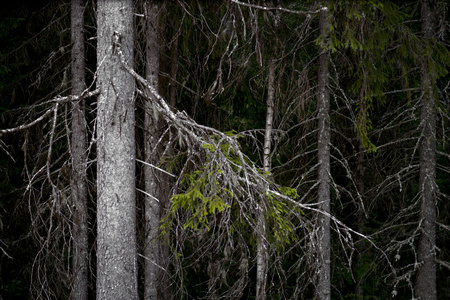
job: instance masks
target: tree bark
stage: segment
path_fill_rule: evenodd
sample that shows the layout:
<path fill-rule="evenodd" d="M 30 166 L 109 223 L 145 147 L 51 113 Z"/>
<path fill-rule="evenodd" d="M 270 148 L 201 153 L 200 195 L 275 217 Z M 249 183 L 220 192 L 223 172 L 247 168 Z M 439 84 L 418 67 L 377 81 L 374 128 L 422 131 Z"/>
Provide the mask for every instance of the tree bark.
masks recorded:
<path fill-rule="evenodd" d="M 74 209 L 73 218 L 73 281 L 71 292 L 71 298 L 75 300 L 83 300 L 87 299 L 88 293 L 88 224 L 86 176 L 86 130 L 84 100 L 72 102 L 72 119 L 71 126 L 72 130 L 71 143 L 72 165 L 71 185 L 72 195 L 72 201 Z M 71 0 L 71 21 L 72 57 L 71 67 L 72 79 L 72 95 L 80 95 L 85 88 L 85 72 L 84 39 L 83 30 L 84 16 L 84 0 Z"/>
<path fill-rule="evenodd" d="M 419 238 L 418 253 L 417 251 L 419 265 L 416 276 L 415 287 L 416 296 L 420 299 L 425 300 L 433 300 L 437 299 L 436 286 L 436 214 L 436 115 L 433 88 L 435 83 L 429 70 L 425 57 L 421 67 L 422 94 L 421 103 L 420 169 L 419 182 L 420 185 L 421 201 L 420 211 L 421 233 Z M 436 1 L 427 0 L 422 2 L 422 30 L 425 38 L 428 39 L 434 37 L 434 22 L 437 16 L 436 11 Z"/>
<path fill-rule="evenodd" d="M 98 195 L 97 212 L 97 299 L 137 299 L 136 231 L 135 198 L 135 98 L 134 92 L 135 86 L 133 77 L 123 68 L 116 53 L 117 49 L 113 43 L 120 43 L 125 59 L 130 63 L 134 61 L 133 4 L 132 0 L 111 1 L 107 0 L 98 0 L 97 5 L 97 17 L 98 43 L 97 48 L 98 76 L 97 83 L 100 90 L 97 108 L 97 188 Z"/>
<path fill-rule="evenodd" d="M 258 230 L 257 247 L 257 271 L 256 294 L 256 299 L 261 300 L 266 299 L 267 289 L 267 279 L 269 255 L 268 251 L 267 232 L 266 222 L 265 218 L 266 210 L 264 203 L 261 203 L 258 216 L 257 225 Z M 271 148 L 271 140 L 273 123 L 274 107 L 274 97 L 275 89 L 274 85 L 275 79 L 275 69 L 276 67 L 274 59 L 272 59 L 269 66 L 268 83 L 267 105 L 266 120 L 263 154 L 263 168 L 265 173 L 268 174 L 271 170 L 271 162 L 270 158 Z"/>
<path fill-rule="evenodd" d="M 318 160 L 319 162 L 318 175 L 319 186 L 318 191 L 318 198 L 319 208 L 323 213 L 318 215 L 319 234 L 318 239 L 318 276 L 316 290 L 316 299 L 320 300 L 331 299 L 331 293 L 330 256 L 330 219 L 328 215 L 330 211 L 330 120 L 329 111 L 330 107 L 330 103 L 328 87 L 329 77 L 328 65 L 329 53 L 323 49 L 319 57 L 318 84 L 318 127 L 319 131 L 318 138 Z M 325 37 L 327 36 L 327 24 L 328 10 L 322 9 L 320 13 L 320 34 Z"/>
<path fill-rule="evenodd" d="M 364 201 L 365 187 L 364 182 L 365 166 L 364 151 L 364 147 L 361 140 L 359 138 L 359 144 L 358 148 L 356 174 L 356 186 L 358 194 L 361 196 L 361 202 L 357 212 L 356 211 L 357 223 L 356 227 L 358 232 L 362 233 L 364 232 L 366 220 L 364 212 Z M 355 291 L 355 296 L 359 299 L 364 299 L 364 291 L 363 286 L 365 275 L 365 273 L 361 273 L 361 270 L 364 270 L 365 263 L 363 254 L 366 249 L 365 241 L 360 237 L 358 245 L 355 245 L 356 250 L 354 267 L 355 273 L 356 286 Z"/>
<path fill-rule="evenodd" d="M 266 119 L 266 123 L 264 143 L 264 147 L 263 166 L 265 172 L 271 172 L 271 161 L 270 157 L 271 149 L 271 140 L 273 124 L 274 112 L 274 105 L 275 83 L 275 69 L 276 67 L 274 58 L 272 59 L 269 66 L 268 83 L 267 106 Z"/>
<path fill-rule="evenodd" d="M 170 99 L 169 103 L 172 108 L 175 107 L 176 103 L 176 97 L 177 85 L 176 81 L 178 70 L 178 50 L 179 36 L 180 35 L 176 34 L 173 41 L 172 42 L 170 50 L 171 56 L 171 60 L 170 65 L 171 63 L 170 74 L 170 91 L 169 93 Z"/>
<path fill-rule="evenodd" d="M 145 217 L 146 231 L 145 246 L 145 278 L 144 299 L 148 300 L 153 299 L 159 299 L 158 294 L 158 287 L 161 276 L 160 245 L 160 241 L 158 240 L 160 216 L 160 195 L 162 192 L 157 171 L 146 164 L 144 172 L 145 176 L 145 190 L 149 196 L 145 196 Z M 159 89 L 159 77 L 160 60 L 159 62 L 160 49 L 158 37 L 158 17 L 159 5 L 153 1 L 145 3 L 146 7 L 147 28 L 146 33 L 146 78 L 149 84 L 157 90 Z M 145 104 L 145 157 L 146 161 L 154 165 L 159 163 L 159 148 L 158 144 L 159 136 L 157 112 L 154 111 L 152 103 L 148 100 Z"/>

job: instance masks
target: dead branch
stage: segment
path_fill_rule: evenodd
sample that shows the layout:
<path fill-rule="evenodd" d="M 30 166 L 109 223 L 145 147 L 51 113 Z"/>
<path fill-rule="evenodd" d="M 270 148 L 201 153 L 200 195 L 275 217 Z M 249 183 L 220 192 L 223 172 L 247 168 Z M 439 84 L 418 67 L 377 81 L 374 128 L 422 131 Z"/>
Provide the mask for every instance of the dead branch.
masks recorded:
<path fill-rule="evenodd" d="M 245 3 L 237 0 L 231 0 L 233 3 L 244 6 L 261 10 L 266 11 L 277 11 L 301 15 L 309 15 L 318 14 L 323 10 L 327 10 L 327 7 L 323 6 L 316 10 L 312 11 L 301 11 L 293 10 L 281 7 L 270 7 L 253 4 L 249 3 Z"/>
<path fill-rule="evenodd" d="M 50 108 L 42 115 L 30 123 L 21 125 L 13 128 L 5 129 L 0 129 L 0 138 L 5 134 L 21 131 L 32 127 L 47 118 L 51 113 L 55 111 L 58 104 L 61 104 L 80 100 L 97 95 L 99 93 L 99 89 L 84 93 L 80 95 L 70 95 L 62 97 L 58 96 L 47 102 L 56 104 Z"/>

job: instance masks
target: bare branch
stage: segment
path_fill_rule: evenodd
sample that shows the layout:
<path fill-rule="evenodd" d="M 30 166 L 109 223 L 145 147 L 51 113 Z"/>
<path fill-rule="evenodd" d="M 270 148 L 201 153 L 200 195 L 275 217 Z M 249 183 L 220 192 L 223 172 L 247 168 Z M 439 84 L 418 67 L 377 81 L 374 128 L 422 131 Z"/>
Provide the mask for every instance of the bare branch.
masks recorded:
<path fill-rule="evenodd" d="M 139 159 L 136 159 L 136 161 L 137 161 L 151 167 L 156 169 L 170 176 L 175 177 L 176 177 L 176 176 L 167 171 L 156 166 L 147 162 L 143 161 Z"/>
<path fill-rule="evenodd" d="M 31 127 L 37 124 L 43 120 L 51 114 L 55 109 L 55 107 L 52 107 L 49 109 L 42 115 L 33 121 L 27 124 L 24 124 L 17 127 L 6 129 L 4 129 L 0 130 L 0 137 L 4 134 L 6 134 L 14 132 L 21 131 Z M 52 102 L 58 104 L 66 103 L 74 101 L 78 101 L 82 99 L 94 96 L 98 94 L 99 90 L 97 88 L 96 90 L 89 92 L 84 93 L 80 95 L 75 95 L 63 96 L 65 97 L 58 96 L 48 101 L 50 103 Z"/>
<path fill-rule="evenodd" d="M 27 124 L 24 124 L 14 128 L 4 129 L 0 130 L 0 137 L 4 134 L 20 131 L 24 130 L 33 126 L 40 122 L 50 115 L 54 110 L 53 106 L 52 108 L 48 109 L 44 114 L 35 120 Z"/>
<path fill-rule="evenodd" d="M 323 10 L 327 10 L 327 6 L 323 6 L 316 10 L 312 11 L 301 11 L 293 10 L 281 7 L 268 7 L 249 3 L 245 3 L 237 0 L 231 0 L 233 3 L 244 6 L 261 10 L 268 11 L 277 11 L 301 15 L 307 15 L 307 16 L 320 13 Z"/>

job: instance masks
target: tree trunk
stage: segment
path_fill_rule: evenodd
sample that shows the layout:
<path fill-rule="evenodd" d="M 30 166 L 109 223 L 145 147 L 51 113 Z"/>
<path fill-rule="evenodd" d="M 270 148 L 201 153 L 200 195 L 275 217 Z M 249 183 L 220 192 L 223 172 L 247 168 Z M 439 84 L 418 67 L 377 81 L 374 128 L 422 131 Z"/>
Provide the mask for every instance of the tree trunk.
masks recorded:
<path fill-rule="evenodd" d="M 268 259 L 269 259 L 266 222 L 265 218 L 266 210 L 264 203 L 262 203 L 259 211 L 257 223 L 258 232 L 257 245 L 257 271 L 256 294 L 256 299 L 261 300 L 266 299 L 267 287 Z M 264 172 L 269 173 L 271 169 L 270 153 L 271 151 L 271 136 L 273 124 L 274 106 L 274 97 L 275 89 L 274 85 L 275 77 L 275 67 L 276 69 L 275 61 L 272 59 L 269 66 L 268 83 L 267 108 L 266 117 L 266 123 L 263 154 L 263 164 Z"/>
<path fill-rule="evenodd" d="M 274 110 L 275 78 L 275 69 L 276 67 L 274 58 L 272 59 L 269 66 L 268 83 L 267 106 L 266 119 L 266 123 L 264 143 L 264 147 L 263 166 L 265 172 L 271 172 L 271 159 L 270 155 L 271 151 L 271 139 L 273 124 Z"/>
<path fill-rule="evenodd" d="M 73 281 L 71 293 L 71 299 L 83 300 L 87 299 L 88 291 L 88 224 L 86 176 L 86 132 L 85 119 L 84 100 L 72 102 L 72 135 L 71 139 L 72 169 L 71 183 L 72 197 L 72 201 L 74 209 L 73 216 Z M 72 95 L 80 95 L 85 88 L 85 66 L 83 26 L 84 20 L 84 0 L 71 0 L 71 23 L 72 57 L 71 67 L 72 79 Z"/>
<path fill-rule="evenodd" d="M 419 179 L 421 198 L 420 214 L 421 226 L 421 231 L 418 248 L 418 261 L 420 264 L 417 271 L 415 285 L 416 296 L 420 299 L 425 300 L 432 300 L 437 299 L 436 286 L 436 227 L 436 153 L 436 115 L 433 88 L 435 83 L 430 73 L 425 58 L 421 67 L 422 94 L 421 105 L 420 167 L 420 174 Z M 422 28 L 425 38 L 432 38 L 434 34 L 434 27 L 433 23 L 436 18 L 436 5 L 435 1 L 422 1 Z"/>
<path fill-rule="evenodd" d="M 179 36 L 180 35 L 176 34 L 173 41 L 172 42 L 170 50 L 171 54 L 171 58 L 170 79 L 170 91 L 169 93 L 170 99 L 169 103 L 171 107 L 175 107 L 176 103 L 176 97 L 177 85 L 176 81 L 178 70 L 178 48 Z"/>
<path fill-rule="evenodd" d="M 161 278 L 160 243 L 158 239 L 160 216 L 160 195 L 162 192 L 157 170 L 147 165 L 144 170 L 145 176 L 145 190 L 149 196 L 145 196 L 145 217 L 146 231 L 145 244 L 145 278 L 144 299 L 148 300 L 153 299 L 158 299 L 158 286 Z M 159 71 L 160 63 L 159 59 L 160 51 L 158 36 L 158 18 L 159 8 L 156 2 L 152 1 L 144 4 L 146 7 L 147 28 L 146 33 L 146 78 L 150 85 L 158 91 L 159 87 Z M 154 165 L 159 164 L 159 155 L 160 153 L 158 143 L 159 138 L 158 119 L 154 110 L 151 101 L 145 102 L 145 157 L 146 161 Z"/>
<path fill-rule="evenodd" d="M 365 228 L 365 224 L 366 220 L 364 212 L 364 197 L 365 191 L 364 178 L 365 170 L 364 147 L 361 140 L 359 138 L 359 148 L 357 156 L 356 177 L 356 185 L 357 191 L 361 197 L 361 202 L 357 212 L 356 211 L 357 223 L 356 228 L 358 232 L 363 233 Z M 355 293 L 356 299 L 364 299 L 364 292 L 363 285 L 365 277 L 365 265 L 363 253 L 365 252 L 366 248 L 365 241 L 360 237 L 356 246 L 355 244 L 356 251 L 355 258 L 354 269 L 356 284 Z"/>
<path fill-rule="evenodd" d="M 126 61 L 134 62 L 133 4 L 132 0 L 111 1 L 107 0 L 98 0 L 97 5 L 97 20 L 98 40 L 97 51 L 98 73 L 97 83 L 100 90 L 97 108 L 97 188 L 98 195 L 97 212 L 97 299 L 137 299 L 136 231 L 135 198 L 135 98 L 134 92 L 135 86 L 134 80 L 130 74 L 123 68 L 117 55 L 113 41 L 120 43 Z"/>
<path fill-rule="evenodd" d="M 320 210 L 324 212 L 318 215 L 319 240 L 318 241 L 318 276 L 316 290 L 316 299 L 321 300 L 330 299 L 331 295 L 330 254 L 330 219 L 328 215 L 330 212 L 330 124 L 329 110 L 330 104 L 328 86 L 329 79 L 328 62 L 329 53 L 323 49 L 319 57 L 318 84 L 318 127 L 319 131 L 318 138 L 318 159 L 319 163 L 318 176 L 319 185 L 318 192 L 318 201 Z M 328 14 L 327 10 L 321 10 L 320 15 L 320 33 L 323 37 L 327 35 L 327 18 Z"/>

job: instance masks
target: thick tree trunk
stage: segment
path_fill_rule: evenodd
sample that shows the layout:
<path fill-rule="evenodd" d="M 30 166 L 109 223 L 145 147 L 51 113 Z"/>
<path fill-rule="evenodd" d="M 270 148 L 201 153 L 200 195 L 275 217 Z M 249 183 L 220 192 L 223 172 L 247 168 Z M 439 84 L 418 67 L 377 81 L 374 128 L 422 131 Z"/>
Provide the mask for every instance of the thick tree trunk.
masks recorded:
<path fill-rule="evenodd" d="M 71 299 L 83 300 L 87 299 L 88 291 L 88 231 L 86 175 L 86 129 L 84 104 L 84 100 L 80 100 L 72 103 L 72 121 L 71 125 L 72 129 L 71 145 L 72 165 L 71 187 L 72 193 L 72 201 L 74 209 L 73 218 L 73 270 L 74 270 L 71 294 Z M 83 26 L 84 20 L 84 0 L 71 0 L 71 23 L 72 57 L 71 69 L 72 77 L 72 94 L 77 95 L 81 94 L 85 87 L 85 66 Z"/>
<path fill-rule="evenodd" d="M 319 163 L 318 178 L 319 183 L 318 194 L 319 209 L 325 213 L 318 215 L 319 234 L 318 239 L 318 276 L 316 290 L 316 299 L 323 300 L 331 298 L 330 257 L 330 218 L 326 215 L 330 213 L 330 122 L 329 111 L 330 103 L 328 87 L 329 78 L 328 63 L 329 53 L 323 50 L 319 57 L 318 106 L 318 127 L 319 131 L 318 138 L 318 159 Z M 320 33 L 323 37 L 327 35 L 327 19 L 328 13 L 326 9 L 320 12 Z"/>
<path fill-rule="evenodd" d="M 256 299 L 261 300 L 266 299 L 267 285 L 268 262 L 269 258 L 267 236 L 267 231 L 265 218 L 266 208 L 263 202 L 258 212 L 257 229 L 258 227 L 257 250 L 257 270 L 256 293 Z M 270 154 L 271 150 L 271 141 L 273 122 L 274 109 L 275 77 L 275 70 L 276 66 L 274 60 L 271 60 L 269 67 L 268 82 L 267 108 L 263 155 L 263 164 L 264 172 L 269 173 L 271 170 Z"/>
<path fill-rule="evenodd" d="M 134 61 L 133 44 L 134 40 L 133 25 L 133 0 L 112 1 L 106 0 L 97 1 L 98 43 L 97 48 L 98 76 L 97 83 L 100 90 L 97 109 L 97 191 L 98 195 L 97 218 L 97 299 L 137 299 L 136 231 L 135 200 L 135 99 L 134 91 L 135 87 L 134 79 L 122 66 L 116 53 L 116 49 L 112 42 L 119 42 L 125 58 L 130 63 Z"/>
<path fill-rule="evenodd" d="M 422 86 L 421 113 L 420 160 L 420 176 L 419 180 L 421 197 L 420 215 L 421 223 L 421 231 L 418 248 L 418 261 L 420 264 L 417 271 L 415 285 L 416 296 L 420 299 L 425 300 L 437 300 L 436 285 L 436 188 L 436 115 L 433 88 L 434 83 L 425 58 L 422 64 L 421 76 Z M 433 23 L 436 17 L 436 1 L 422 1 L 422 28 L 425 38 L 431 38 L 434 34 L 434 28 Z"/>

